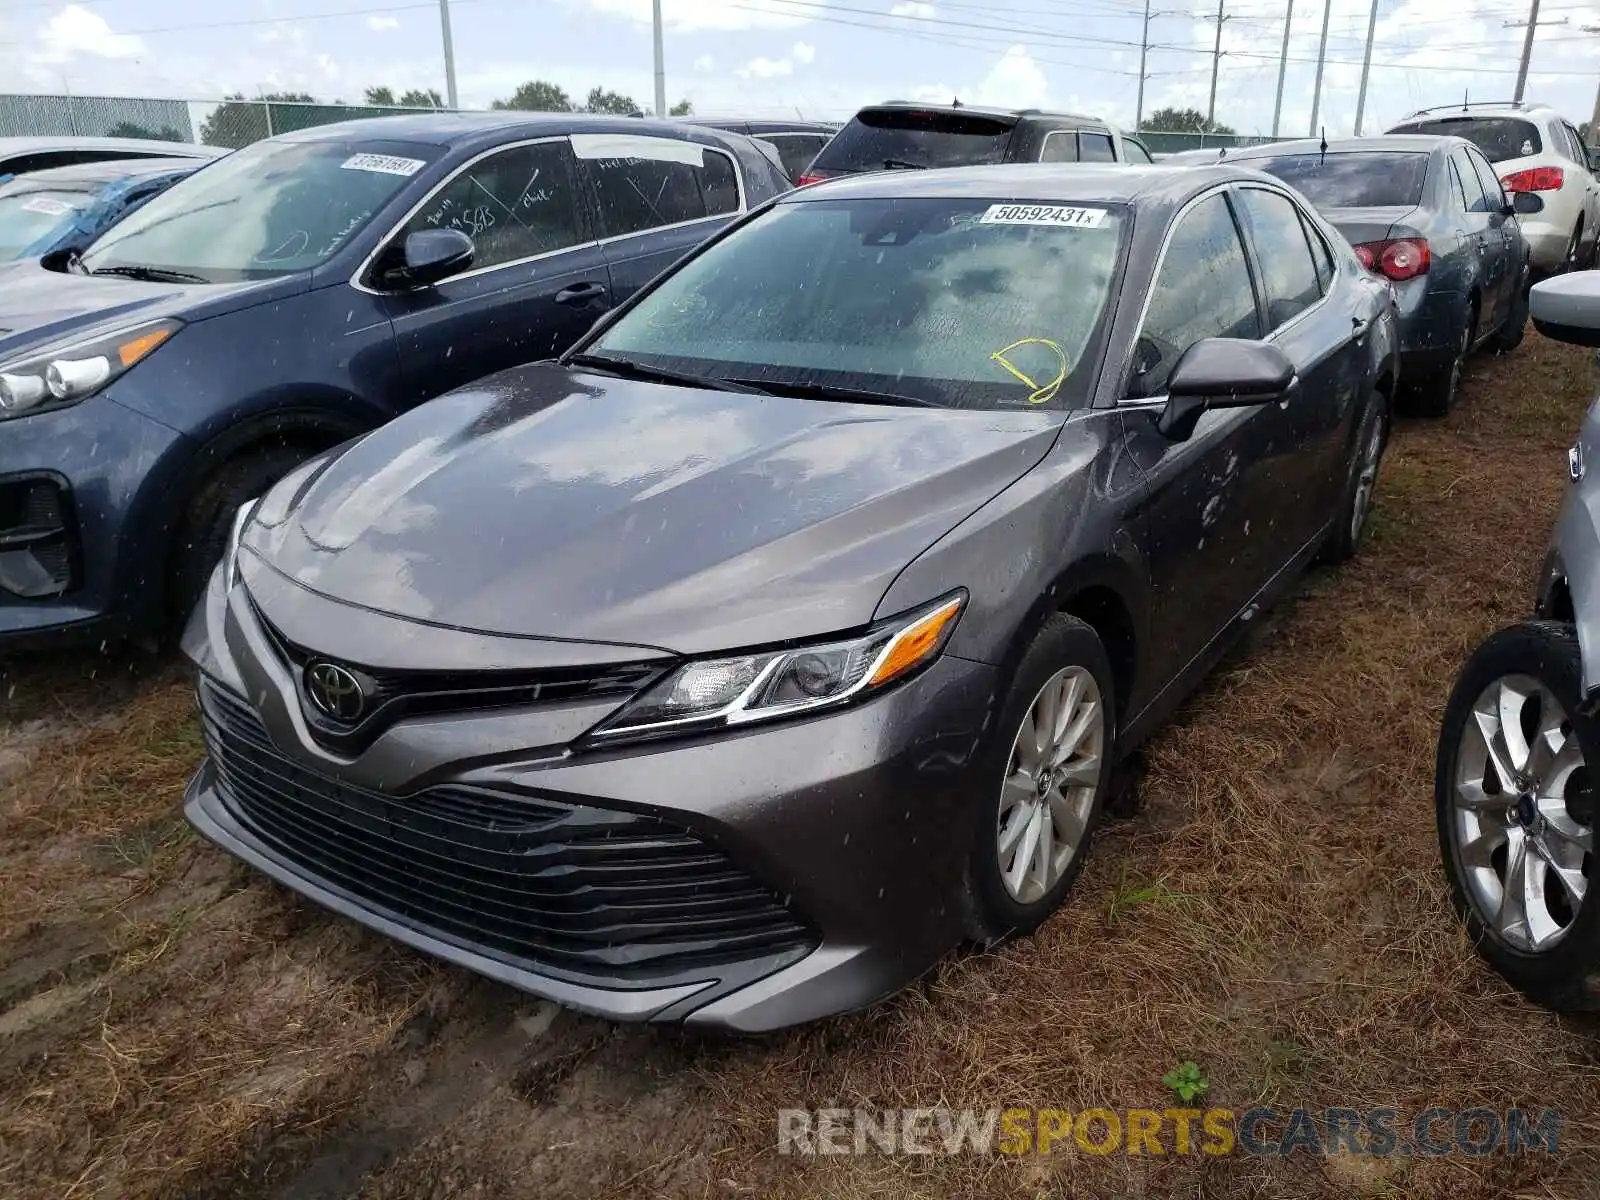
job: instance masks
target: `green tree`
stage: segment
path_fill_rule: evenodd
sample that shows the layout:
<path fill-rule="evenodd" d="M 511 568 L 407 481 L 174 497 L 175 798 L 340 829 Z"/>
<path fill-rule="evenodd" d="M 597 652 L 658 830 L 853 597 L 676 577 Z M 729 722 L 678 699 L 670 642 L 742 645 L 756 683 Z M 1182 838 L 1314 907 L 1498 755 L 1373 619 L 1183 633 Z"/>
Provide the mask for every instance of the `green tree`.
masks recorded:
<path fill-rule="evenodd" d="M 1219 122 L 1208 121 L 1205 115 L 1196 109 L 1167 107 L 1155 111 L 1147 116 L 1140 127 L 1143 132 L 1203 133 L 1230 135 L 1236 134 L 1236 130 Z"/>
<path fill-rule="evenodd" d="M 574 107 L 566 91 L 557 85 L 542 80 L 526 82 L 517 88 L 508 99 L 497 99 L 492 104 L 492 109 L 551 112 L 574 112 Z"/>
<path fill-rule="evenodd" d="M 589 92 L 582 111 L 592 113 L 631 116 L 641 111 L 636 101 L 630 97 L 597 86 Z"/>
<path fill-rule="evenodd" d="M 236 149 L 271 135 L 267 102 L 315 104 L 315 98 L 307 93 L 269 93 L 252 99 L 238 93 L 229 95 L 206 119 L 200 129 L 200 141 L 205 144 Z"/>
<path fill-rule="evenodd" d="M 370 106 L 393 106 L 397 103 L 392 88 L 385 86 L 366 88 L 364 94 L 364 103 Z"/>
<path fill-rule="evenodd" d="M 693 115 L 693 105 L 691 101 L 686 98 L 673 105 L 669 111 L 669 115 L 676 117 L 685 117 Z"/>
<path fill-rule="evenodd" d="M 117 123 L 107 130 L 106 136 L 110 137 L 182 142 L 187 140 L 181 132 L 170 126 L 164 126 L 158 131 L 131 121 L 124 120 Z"/>
<path fill-rule="evenodd" d="M 445 108 L 444 99 L 436 89 L 409 89 L 400 94 L 397 100 L 394 90 L 387 86 L 365 88 L 363 103 L 368 106 L 382 107 Z"/>

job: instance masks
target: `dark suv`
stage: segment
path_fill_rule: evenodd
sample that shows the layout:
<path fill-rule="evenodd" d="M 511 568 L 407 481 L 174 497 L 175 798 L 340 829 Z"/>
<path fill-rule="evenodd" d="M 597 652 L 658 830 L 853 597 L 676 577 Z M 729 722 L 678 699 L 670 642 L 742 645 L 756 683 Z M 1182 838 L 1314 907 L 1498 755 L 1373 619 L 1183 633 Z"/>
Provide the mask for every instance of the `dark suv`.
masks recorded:
<path fill-rule="evenodd" d="M 1147 148 L 1106 121 L 1093 117 L 1031 109 L 1014 110 L 960 106 L 932 106 L 892 102 L 860 110 L 823 149 L 798 182 L 807 184 L 842 175 L 895 168 L 929 168 L 1023 162 L 1153 162 Z"/>
<path fill-rule="evenodd" d="M 791 182 L 798 182 L 814 159 L 838 131 L 839 125 L 805 121 L 696 119 L 685 123 L 744 134 L 771 145 L 777 150 L 785 171 Z"/>

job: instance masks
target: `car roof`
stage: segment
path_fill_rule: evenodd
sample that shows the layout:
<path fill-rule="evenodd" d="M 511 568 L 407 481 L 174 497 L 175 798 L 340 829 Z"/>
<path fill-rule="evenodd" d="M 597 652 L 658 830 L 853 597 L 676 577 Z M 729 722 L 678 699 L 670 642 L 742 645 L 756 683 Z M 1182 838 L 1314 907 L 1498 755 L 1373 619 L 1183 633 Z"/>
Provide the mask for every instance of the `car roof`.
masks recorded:
<path fill-rule="evenodd" d="M 1239 180 L 1282 184 L 1264 173 L 1236 167 L 1225 161 L 1215 166 L 1182 166 L 1114 164 L 1022 164 L 971 166 L 943 169 L 874 172 L 848 176 L 785 193 L 779 203 L 858 197 L 901 199 L 923 197 L 958 198 L 991 198 L 1028 203 L 1056 203 L 1157 204 L 1178 203 L 1219 183 Z"/>
<path fill-rule="evenodd" d="M 593 114 L 545 113 L 506 110 L 487 112 L 416 113 L 344 121 L 281 134 L 270 140 L 282 142 L 308 142 L 333 140 L 400 141 L 451 147 L 498 143 L 508 135 L 533 137 L 574 133 L 608 133 L 661 136 L 704 141 L 732 149 L 744 135 L 713 128 L 672 121 Z"/>
<path fill-rule="evenodd" d="M 181 171 L 191 172 L 204 165 L 204 160 L 182 157 L 152 158 L 104 160 L 43 169 L 20 176 L 16 181 L 45 188 L 53 184 L 63 185 L 104 184 L 120 181 L 168 174 Z"/>
<path fill-rule="evenodd" d="M 780 133 L 787 132 L 823 134 L 830 135 L 835 132 L 837 127 L 822 123 L 800 119 L 792 120 L 771 119 L 697 118 L 685 118 L 682 124 L 745 133 L 758 136 L 764 133 Z"/>
<path fill-rule="evenodd" d="M 0 137 L 0 160 L 17 155 L 53 150 L 122 151 L 143 156 L 153 153 L 190 158 L 215 158 L 229 153 L 228 149 L 197 144 L 148 139 L 76 136 L 20 136 L 16 137 Z"/>
<path fill-rule="evenodd" d="M 856 113 L 903 110 L 946 113 L 952 115 L 975 115 L 1000 119 L 1019 120 L 1036 117 L 1071 120 L 1096 125 L 1110 127 L 1110 122 L 1103 118 L 1084 114 L 1036 108 L 1006 108 L 963 104 L 955 105 L 931 104 L 897 100 L 879 104 L 865 106 Z"/>
<path fill-rule="evenodd" d="M 1422 134 L 1393 134 L 1371 137 L 1327 139 L 1326 150 L 1329 154 L 1356 152 L 1427 152 L 1450 149 L 1459 144 L 1468 144 L 1464 139 L 1448 135 Z M 1288 155 L 1319 154 L 1323 148 L 1321 139 L 1303 139 L 1275 142 L 1228 150 L 1225 161 Z"/>
<path fill-rule="evenodd" d="M 1422 121 L 1455 118 L 1487 117 L 1492 118 L 1547 116 L 1553 114 L 1552 106 L 1542 102 L 1474 102 L 1464 107 L 1452 105 L 1422 109 L 1411 113 L 1395 123 L 1396 126 Z"/>

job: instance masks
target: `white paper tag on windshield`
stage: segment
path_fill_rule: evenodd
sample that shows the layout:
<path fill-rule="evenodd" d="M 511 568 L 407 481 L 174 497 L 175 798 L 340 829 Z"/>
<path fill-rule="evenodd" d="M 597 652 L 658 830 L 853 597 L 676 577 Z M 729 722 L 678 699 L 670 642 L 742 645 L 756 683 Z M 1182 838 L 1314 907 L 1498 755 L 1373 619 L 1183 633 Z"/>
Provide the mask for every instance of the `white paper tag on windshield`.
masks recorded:
<path fill-rule="evenodd" d="M 26 211 L 55 216 L 62 216 L 74 211 L 73 206 L 57 199 L 46 197 L 35 197 L 26 201 L 22 207 Z"/>
<path fill-rule="evenodd" d="M 994 204 L 980 218 L 980 224 L 1003 224 L 1048 226 L 1072 228 L 1098 228 L 1102 222 L 1107 210 L 1102 208 L 1074 206 L 1014 204 Z"/>
<path fill-rule="evenodd" d="M 411 177 L 425 165 L 424 160 L 367 153 L 362 153 L 351 156 L 340 165 L 344 169 L 357 170 L 389 174 L 405 177 Z"/>

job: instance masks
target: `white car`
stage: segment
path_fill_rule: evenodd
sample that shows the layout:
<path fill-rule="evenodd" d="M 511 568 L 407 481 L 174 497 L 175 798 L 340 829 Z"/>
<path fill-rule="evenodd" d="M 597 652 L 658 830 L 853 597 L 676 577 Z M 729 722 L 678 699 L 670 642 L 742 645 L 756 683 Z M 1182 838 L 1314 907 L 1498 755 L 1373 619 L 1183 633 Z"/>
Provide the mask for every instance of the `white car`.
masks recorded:
<path fill-rule="evenodd" d="M 1460 136 L 1472 142 L 1489 158 L 1508 193 L 1515 193 L 1521 229 L 1529 248 L 1534 272 L 1543 275 L 1595 264 L 1600 227 L 1600 184 L 1590 166 L 1588 156 L 1577 130 L 1551 107 L 1540 104 L 1485 103 L 1421 110 L 1393 127 L 1388 133 L 1417 133 Z"/>

